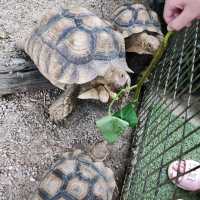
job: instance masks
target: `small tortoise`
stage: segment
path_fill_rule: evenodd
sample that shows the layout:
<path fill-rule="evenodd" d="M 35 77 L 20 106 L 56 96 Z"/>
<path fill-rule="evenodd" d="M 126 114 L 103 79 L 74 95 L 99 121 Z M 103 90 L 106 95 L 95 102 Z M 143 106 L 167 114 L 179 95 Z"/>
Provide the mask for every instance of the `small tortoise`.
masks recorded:
<path fill-rule="evenodd" d="M 76 150 L 73 152 L 68 152 L 63 155 L 63 159 L 56 164 L 45 176 L 40 185 L 38 190 L 31 200 L 111 200 L 116 184 L 113 173 L 111 169 L 104 166 L 103 162 L 93 162 L 89 156 L 80 150 Z"/>
<path fill-rule="evenodd" d="M 130 83 L 130 78 L 127 72 L 132 72 L 127 65 L 125 57 L 125 46 L 122 34 L 113 30 L 111 26 L 86 9 L 81 7 L 75 7 L 77 8 L 66 9 L 62 8 L 58 10 L 51 11 L 45 16 L 43 18 L 38 26 L 34 30 L 30 36 L 26 38 L 23 42 L 19 43 L 21 48 L 29 55 L 36 65 L 41 73 L 53 84 L 57 87 L 65 91 L 49 108 L 50 118 L 54 121 L 58 121 L 63 119 L 73 110 L 75 98 L 77 97 L 81 99 L 97 99 L 106 104 L 119 88 L 123 87 Z"/>
<path fill-rule="evenodd" d="M 90 157 L 94 160 L 98 162 L 103 161 L 107 158 L 108 154 L 109 156 L 108 143 L 106 141 L 103 141 L 96 143 L 90 147 L 89 148 L 88 150 Z"/>
<path fill-rule="evenodd" d="M 123 35 L 125 39 L 126 47 L 126 51 L 129 52 L 135 52 L 141 54 L 153 54 L 158 48 L 160 44 L 163 37 L 163 35 L 161 31 L 161 26 L 156 13 L 153 11 L 147 9 L 144 5 L 140 4 L 124 4 L 116 9 L 114 12 L 112 21 L 114 28 L 120 31 Z"/>

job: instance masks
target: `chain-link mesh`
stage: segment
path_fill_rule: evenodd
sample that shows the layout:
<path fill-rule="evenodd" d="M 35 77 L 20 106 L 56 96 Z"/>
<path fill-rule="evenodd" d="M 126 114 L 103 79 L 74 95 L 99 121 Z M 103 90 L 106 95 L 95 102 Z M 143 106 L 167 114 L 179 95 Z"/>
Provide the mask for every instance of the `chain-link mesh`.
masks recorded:
<path fill-rule="evenodd" d="M 184 191 L 176 187 L 169 179 L 167 173 L 168 167 L 171 162 L 182 159 L 192 159 L 200 162 L 200 22 L 196 22 L 192 27 L 176 34 L 171 40 L 167 51 L 160 62 L 146 86 L 139 112 L 139 125 L 135 133 L 135 145 L 137 148 L 133 147 L 133 155 L 132 168 L 128 176 L 126 187 L 127 191 L 124 195 L 124 199 L 137 200 L 169 200 L 174 199 L 195 200 L 200 199 L 200 195 Z"/>

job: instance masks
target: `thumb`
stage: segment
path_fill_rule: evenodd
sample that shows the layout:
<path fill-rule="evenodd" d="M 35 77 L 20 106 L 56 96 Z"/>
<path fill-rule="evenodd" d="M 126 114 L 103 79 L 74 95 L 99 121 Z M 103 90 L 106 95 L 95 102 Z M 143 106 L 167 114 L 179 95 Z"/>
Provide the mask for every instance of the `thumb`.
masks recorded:
<path fill-rule="evenodd" d="M 179 15 L 172 21 L 168 24 L 168 26 L 170 29 L 178 31 L 185 27 L 189 24 L 191 23 L 194 18 L 192 11 L 191 13 L 189 9 L 185 8 L 180 15 Z"/>

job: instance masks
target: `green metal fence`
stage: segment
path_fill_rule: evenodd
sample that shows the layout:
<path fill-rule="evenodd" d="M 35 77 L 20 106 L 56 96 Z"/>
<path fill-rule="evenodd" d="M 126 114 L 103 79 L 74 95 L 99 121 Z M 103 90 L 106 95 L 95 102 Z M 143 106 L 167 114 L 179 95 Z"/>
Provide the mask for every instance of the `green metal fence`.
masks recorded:
<path fill-rule="evenodd" d="M 200 195 L 183 191 L 172 184 L 167 175 L 167 169 L 170 163 L 178 159 L 192 159 L 200 162 L 200 22 L 198 21 L 190 28 L 176 34 L 171 40 L 167 51 L 147 84 L 146 84 L 140 109 L 138 114 L 140 123 L 136 130 L 132 150 L 133 156 L 132 165 L 128 171 L 127 178 L 122 199 L 135 200 L 169 200 L 173 199 L 194 200 L 200 199 Z"/>

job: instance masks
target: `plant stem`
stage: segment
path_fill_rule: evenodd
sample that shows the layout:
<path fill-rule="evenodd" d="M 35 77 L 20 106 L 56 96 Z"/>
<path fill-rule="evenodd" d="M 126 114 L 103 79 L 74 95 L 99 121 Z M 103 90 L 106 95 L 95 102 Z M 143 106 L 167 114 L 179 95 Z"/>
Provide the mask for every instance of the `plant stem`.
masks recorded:
<path fill-rule="evenodd" d="M 133 85 L 135 86 L 130 86 L 132 87 L 129 86 L 119 91 L 119 93 L 117 93 L 116 97 L 114 97 L 109 106 L 108 113 L 108 115 L 112 115 L 111 111 L 112 107 L 116 100 L 117 101 L 118 101 L 120 97 L 123 93 L 129 92 L 135 89 L 136 87 L 137 89 L 137 85 Z"/>
<path fill-rule="evenodd" d="M 168 45 L 170 37 L 172 36 L 173 32 L 168 32 L 164 38 L 159 48 L 156 52 L 150 64 L 147 69 L 146 69 L 142 75 L 142 77 L 139 81 L 137 85 L 136 91 L 135 94 L 133 101 L 134 104 L 137 104 L 138 102 L 141 90 L 142 87 L 146 79 L 148 79 L 148 78 L 151 73 L 156 67 L 158 63 L 165 51 Z"/>

